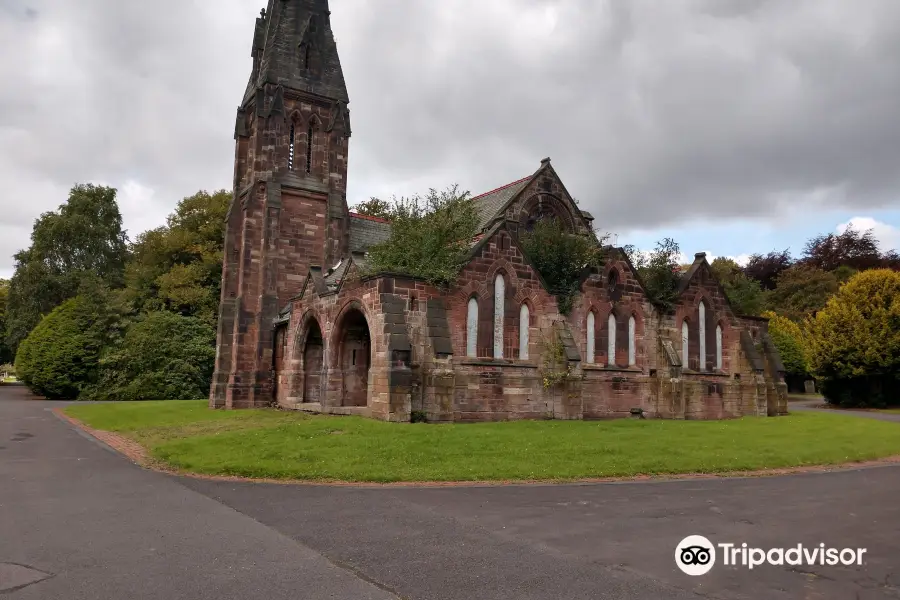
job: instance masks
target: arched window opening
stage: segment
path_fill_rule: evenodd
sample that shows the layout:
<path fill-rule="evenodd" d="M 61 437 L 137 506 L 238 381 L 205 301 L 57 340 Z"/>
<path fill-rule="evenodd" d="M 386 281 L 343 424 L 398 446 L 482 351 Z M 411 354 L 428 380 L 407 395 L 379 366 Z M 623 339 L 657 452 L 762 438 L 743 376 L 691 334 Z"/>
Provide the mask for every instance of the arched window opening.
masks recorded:
<path fill-rule="evenodd" d="M 618 274 L 616 270 L 612 270 L 609 274 L 607 280 L 607 290 L 609 294 L 613 294 L 617 290 L 618 282 Z"/>
<path fill-rule="evenodd" d="M 504 334 L 505 283 L 503 274 L 498 274 L 495 279 L 494 302 L 494 335 L 493 354 L 494 358 L 503 358 Z"/>
<path fill-rule="evenodd" d="M 529 341 L 530 311 L 528 305 L 523 303 L 520 309 L 519 336 L 519 358 L 526 361 L 529 357 Z"/>
<path fill-rule="evenodd" d="M 308 128 L 307 137 L 306 167 L 306 173 L 309 174 L 311 173 L 312 163 L 312 155 L 314 143 L 315 129 L 315 124 L 311 121 Z"/>
<path fill-rule="evenodd" d="M 702 300 L 699 304 L 698 313 L 699 350 L 699 371 L 705 371 L 707 367 L 706 346 L 706 308 L 705 304 Z"/>
<path fill-rule="evenodd" d="M 635 318 L 633 315 L 629 317 L 628 326 L 628 366 L 634 366 L 636 363 L 636 352 L 635 335 L 636 323 Z"/>
<path fill-rule="evenodd" d="M 468 303 L 467 318 L 466 341 L 466 355 L 469 357 L 477 357 L 477 351 L 478 317 L 478 300 L 473 296 Z"/>
<path fill-rule="evenodd" d="M 687 319 L 685 319 L 682 324 L 682 343 L 681 347 L 682 353 L 682 365 L 685 369 L 689 368 L 689 325 Z"/>
<path fill-rule="evenodd" d="M 589 312 L 587 316 L 586 325 L 586 362 L 592 365 L 595 361 L 595 316 L 593 312 Z"/>
<path fill-rule="evenodd" d="M 610 313 L 608 320 L 608 337 L 607 360 L 608 366 L 615 366 L 616 352 L 616 320 L 614 315 Z"/>
<path fill-rule="evenodd" d="M 295 129 L 295 125 L 293 122 L 290 127 L 289 142 L 289 147 L 288 166 L 289 170 L 293 170 L 294 166 L 295 146 L 295 137 L 296 133 Z"/>
<path fill-rule="evenodd" d="M 310 64 L 310 44 L 307 43 L 303 45 L 303 59 L 304 69 L 308 71 Z"/>
<path fill-rule="evenodd" d="M 721 325 L 717 325 L 715 332 L 716 342 L 716 369 L 720 371 L 723 370 L 723 344 L 722 329 Z"/>

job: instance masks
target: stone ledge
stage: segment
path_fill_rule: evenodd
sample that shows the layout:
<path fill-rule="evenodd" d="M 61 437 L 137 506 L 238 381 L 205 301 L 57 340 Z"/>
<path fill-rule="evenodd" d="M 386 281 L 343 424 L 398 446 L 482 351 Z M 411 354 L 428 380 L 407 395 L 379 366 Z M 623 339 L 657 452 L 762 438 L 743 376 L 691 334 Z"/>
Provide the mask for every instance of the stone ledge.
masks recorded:
<path fill-rule="evenodd" d="M 455 364 L 463 366 L 476 366 L 499 367 L 537 369 L 538 365 L 529 362 L 519 361 L 515 361 L 500 359 L 464 359 Z"/>
<path fill-rule="evenodd" d="M 371 411 L 370 407 L 324 407 L 319 403 L 299 403 L 285 407 L 295 410 L 317 414 L 324 414 L 348 416 L 354 416 L 371 417 Z"/>
<path fill-rule="evenodd" d="M 691 380 L 696 377 L 711 377 L 724 379 L 731 378 L 731 373 L 712 371 L 697 371 L 682 369 L 682 375 L 688 375 L 693 376 Z"/>
<path fill-rule="evenodd" d="M 582 364 L 582 369 L 586 371 L 603 372 L 617 372 L 637 374 L 644 374 L 643 369 L 639 368 L 619 367 L 591 364 Z"/>

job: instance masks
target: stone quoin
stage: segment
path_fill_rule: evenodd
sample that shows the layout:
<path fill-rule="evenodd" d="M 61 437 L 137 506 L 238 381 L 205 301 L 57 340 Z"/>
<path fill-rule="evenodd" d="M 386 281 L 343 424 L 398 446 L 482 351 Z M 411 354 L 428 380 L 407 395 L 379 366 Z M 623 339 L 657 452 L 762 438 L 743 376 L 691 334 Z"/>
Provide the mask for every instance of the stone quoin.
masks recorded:
<path fill-rule="evenodd" d="M 400 274 L 364 275 L 367 248 L 390 237 L 390 222 L 349 212 L 346 197 L 350 127 L 349 99 L 332 31 L 327 0 L 271 0 L 256 20 L 252 48 L 253 68 L 235 120 L 234 198 L 227 217 L 215 370 L 209 406 L 228 409 L 270 406 L 337 414 L 357 414 L 390 421 L 410 421 L 415 412 L 434 422 L 632 417 L 687 419 L 716 419 L 787 414 L 783 365 L 769 337 L 766 319 L 736 315 L 702 252 L 680 279 L 676 309 L 663 313 L 650 304 L 639 277 L 622 248 L 604 247 L 603 267 L 585 274 L 573 309 L 565 316 L 520 248 L 518 235 L 541 219 L 556 218 L 573 233 L 593 237 L 593 216 L 578 208 L 547 157 L 531 175 L 477 197 L 481 231 L 455 284 L 446 290 Z M 545 386 L 545 361 L 552 353 L 566 377 L 553 385 Z"/>

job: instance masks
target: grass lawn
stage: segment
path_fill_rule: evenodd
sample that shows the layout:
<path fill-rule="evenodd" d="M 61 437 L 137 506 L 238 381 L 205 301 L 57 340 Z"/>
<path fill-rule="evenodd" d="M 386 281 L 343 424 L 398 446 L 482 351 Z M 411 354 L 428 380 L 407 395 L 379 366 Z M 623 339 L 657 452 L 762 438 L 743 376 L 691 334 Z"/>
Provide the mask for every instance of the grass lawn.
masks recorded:
<path fill-rule="evenodd" d="M 385 482 L 398 481 L 559 480 L 649 474 L 708 473 L 844 463 L 900 455 L 900 425 L 838 414 L 805 413 L 776 418 L 753 418 L 725 421 L 616 420 L 612 421 L 533 421 L 455 425 L 393 424 L 355 417 L 316 416 L 271 410 L 209 411 L 205 401 L 153 402 L 73 405 L 65 412 L 97 429 L 117 432 L 146 446 L 153 457 L 172 467 L 195 473 L 283 479 Z"/>

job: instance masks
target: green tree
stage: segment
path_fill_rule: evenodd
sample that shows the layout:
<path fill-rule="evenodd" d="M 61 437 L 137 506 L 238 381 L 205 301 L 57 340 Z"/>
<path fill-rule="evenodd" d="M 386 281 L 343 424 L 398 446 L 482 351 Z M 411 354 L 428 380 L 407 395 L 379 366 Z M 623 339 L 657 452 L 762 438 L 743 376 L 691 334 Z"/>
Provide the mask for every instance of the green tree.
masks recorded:
<path fill-rule="evenodd" d="M 579 285 L 586 268 L 601 266 L 601 247 L 597 240 L 591 237 L 569 233 L 557 219 L 548 219 L 537 222 L 532 230 L 522 235 L 520 239 L 521 247 L 557 299 L 560 312 L 566 314 L 570 313 L 575 295 L 579 292 Z"/>
<path fill-rule="evenodd" d="M 722 286 L 734 311 L 741 315 L 758 316 L 765 307 L 765 293 L 759 282 L 746 276 L 740 266 L 732 259 L 724 257 L 718 257 L 710 265 L 712 271 Z"/>
<path fill-rule="evenodd" d="M 351 209 L 358 214 L 390 220 L 392 213 L 392 206 L 389 202 L 373 197 L 368 200 L 361 202 Z"/>
<path fill-rule="evenodd" d="M 796 265 L 781 273 L 776 280 L 777 286 L 770 294 L 767 302 L 770 309 L 795 321 L 801 321 L 807 317 L 824 308 L 829 299 L 837 292 L 839 284 L 835 275 L 817 268 L 804 265 Z"/>
<path fill-rule="evenodd" d="M 108 293 L 96 286 L 82 286 L 83 293 L 66 301 L 46 315 L 21 343 L 16 358 L 16 374 L 33 392 L 51 399 L 77 399 L 84 389 L 96 380 L 100 354 L 104 347 L 114 339 L 118 332 L 121 316 L 109 301 Z"/>
<path fill-rule="evenodd" d="M 678 260 L 680 255 L 680 248 L 677 242 L 669 237 L 657 242 L 656 248 L 650 253 L 641 252 L 633 246 L 628 246 L 624 248 L 642 280 L 649 299 L 658 307 L 665 311 L 669 311 L 673 309 L 677 301 L 677 288 L 681 275 L 681 271 Z"/>
<path fill-rule="evenodd" d="M 167 310 L 188 316 L 195 316 L 215 326 L 220 295 L 225 219 L 233 194 L 222 189 L 211 194 L 201 191 L 180 201 L 175 211 L 168 217 L 167 225 L 141 233 L 131 248 L 131 258 L 126 269 L 126 297 L 137 310 Z"/>
<path fill-rule="evenodd" d="M 85 390 L 82 398 L 96 400 L 167 400 L 204 398 L 209 392 L 215 359 L 215 332 L 210 325 L 194 317 L 185 317 L 166 311 L 155 311 L 143 315 L 129 325 L 121 341 L 109 347 L 100 360 L 100 372 L 97 383 Z"/>
<path fill-rule="evenodd" d="M 0 365 L 11 363 L 13 359 L 13 354 L 5 340 L 5 333 L 7 329 L 7 320 L 6 316 L 9 290 L 9 281 L 4 279 L 0 279 Z"/>
<path fill-rule="evenodd" d="M 805 378 L 809 373 L 806 348 L 804 346 L 804 335 L 799 325 L 794 321 L 770 311 L 766 311 L 761 315 L 769 320 L 768 331 L 770 336 L 779 353 L 788 375 Z"/>
<path fill-rule="evenodd" d="M 811 369 L 819 381 L 823 394 L 830 403 L 846 406 L 881 407 L 892 404 L 900 404 L 900 273 L 885 268 L 861 272 L 848 281 L 827 304 L 809 323 L 809 353 Z"/>
<path fill-rule="evenodd" d="M 116 189 L 86 184 L 73 187 L 66 203 L 60 206 L 58 211 L 44 213 L 35 222 L 31 237 L 31 247 L 14 255 L 16 263 L 8 294 L 6 341 L 13 353 L 42 317 L 65 300 L 76 295 L 85 277 L 95 277 L 111 286 L 121 286 L 127 254 L 127 241 L 116 199 Z"/>
<path fill-rule="evenodd" d="M 478 216 L 475 205 L 468 192 L 460 192 L 457 185 L 440 192 L 433 189 L 424 197 L 402 198 L 394 202 L 390 216 L 391 226 L 391 235 L 389 239 L 370 248 L 368 270 L 375 273 L 384 272 L 394 272 L 422 278 L 436 285 L 447 285 L 453 282 L 466 261 L 474 237 L 478 232 Z"/>

